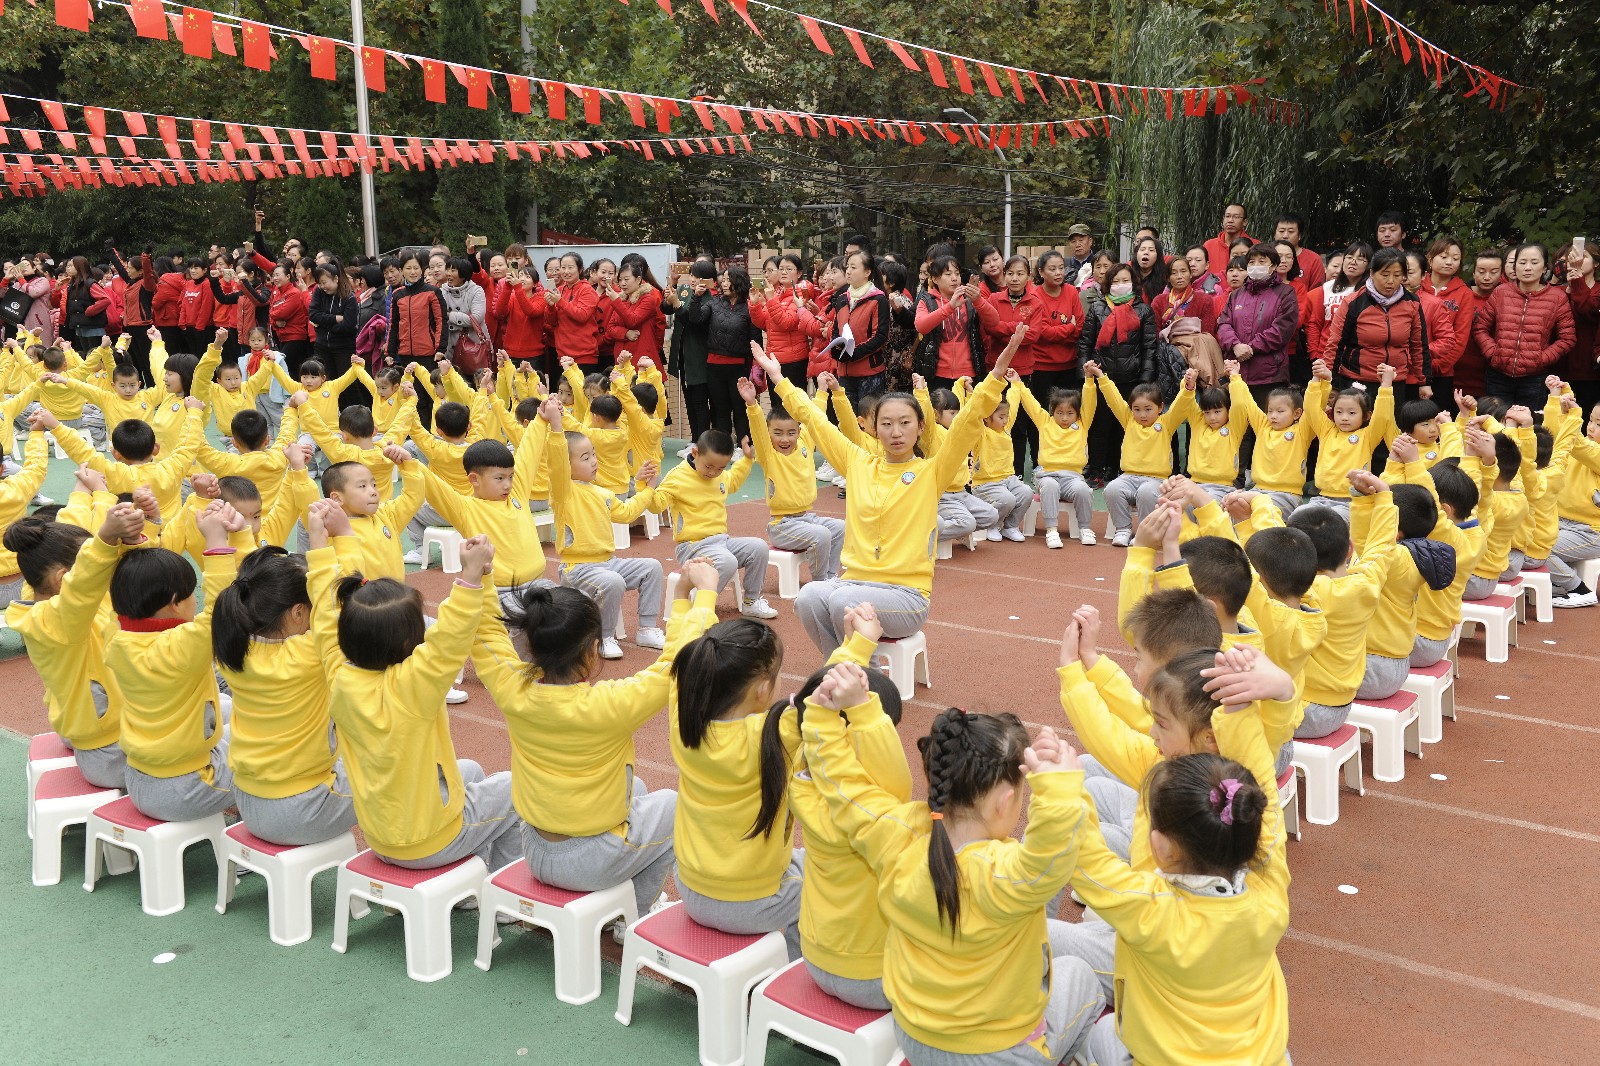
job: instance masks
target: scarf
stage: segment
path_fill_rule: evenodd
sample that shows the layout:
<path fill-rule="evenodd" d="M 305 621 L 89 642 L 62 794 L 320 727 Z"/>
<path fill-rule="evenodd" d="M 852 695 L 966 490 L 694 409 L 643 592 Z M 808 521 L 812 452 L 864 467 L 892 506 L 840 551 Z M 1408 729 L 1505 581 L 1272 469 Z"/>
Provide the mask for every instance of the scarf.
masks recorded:
<path fill-rule="evenodd" d="M 1365 289 L 1377 304 L 1385 308 L 1392 307 L 1402 299 L 1407 292 L 1402 285 L 1391 297 L 1385 297 L 1378 292 L 1371 278 L 1368 278 L 1365 284 Z"/>
<path fill-rule="evenodd" d="M 1196 291 L 1192 285 L 1185 291 L 1181 303 L 1177 298 L 1177 294 L 1169 290 L 1169 304 L 1162 318 L 1163 322 L 1170 323 L 1181 317 L 1187 317 L 1182 314 L 1191 302 Z"/>
<path fill-rule="evenodd" d="M 876 291 L 875 286 L 869 281 L 858 287 L 851 287 L 848 291 L 848 302 L 852 310 L 858 302 L 866 297 L 870 294 Z"/>
<path fill-rule="evenodd" d="M 1115 307 L 1119 307 L 1129 303 L 1134 299 L 1135 293 L 1130 293 L 1123 295 L 1118 295 L 1107 293 L 1105 297 L 1108 303 Z"/>
<path fill-rule="evenodd" d="M 1097 348 L 1124 342 L 1137 335 L 1142 325 L 1131 296 L 1115 307 L 1100 328 L 1097 338 Z"/>

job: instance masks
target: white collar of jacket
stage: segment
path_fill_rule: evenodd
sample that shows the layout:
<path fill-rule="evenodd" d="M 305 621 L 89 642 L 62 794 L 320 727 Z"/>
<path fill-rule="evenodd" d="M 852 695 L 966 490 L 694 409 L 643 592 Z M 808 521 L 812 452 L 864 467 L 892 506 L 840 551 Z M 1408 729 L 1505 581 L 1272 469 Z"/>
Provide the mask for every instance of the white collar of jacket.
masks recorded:
<path fill-rule="evenodd" d="M 1175 885 L 1199 896 L 1229 897 L 1243 894 L 1246 882 L 1246 872 L 1242 870 L 1238 871 L 1231 880 L 1215 875 L 1189 874 L 1172 874 L 1157 869 L 1158 875 Z"/>

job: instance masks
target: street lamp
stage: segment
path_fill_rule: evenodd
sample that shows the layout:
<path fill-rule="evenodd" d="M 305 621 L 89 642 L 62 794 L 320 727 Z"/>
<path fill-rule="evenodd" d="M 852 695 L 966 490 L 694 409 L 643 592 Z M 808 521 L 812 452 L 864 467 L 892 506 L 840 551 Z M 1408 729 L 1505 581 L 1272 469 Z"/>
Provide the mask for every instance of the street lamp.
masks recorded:
<path fill-rule="evenodd" d="M 1012 180 L 1010 170 L 1003 171 L 1005 192 L 1003 234 L 1003 254 L 1006 259 L 1011 258 L 1012 212 Z M 951 107 L 943 109 L 943 113 L 949 118 L 957 122 L 973 125 L 979 125 L 978 120 L 964 109 Z M 991 136 L 990 145 L 998 155 L 1001 162 L 1008 165 L 1008 160 L 1003 150 L 994 144 Z"/>

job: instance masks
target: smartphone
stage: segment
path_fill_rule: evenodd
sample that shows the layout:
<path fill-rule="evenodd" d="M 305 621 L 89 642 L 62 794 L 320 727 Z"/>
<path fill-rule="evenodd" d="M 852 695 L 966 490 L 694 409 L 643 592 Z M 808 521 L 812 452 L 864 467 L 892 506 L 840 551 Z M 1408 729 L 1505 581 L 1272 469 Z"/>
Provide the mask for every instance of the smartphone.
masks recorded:
<path fill-rule="evenodd" d="M 1585 254 L 1586 246 L 1586 238 L 1582 236 L 1575 236 L 1572 240 L 1572 250 L 1581 257 Z"/>

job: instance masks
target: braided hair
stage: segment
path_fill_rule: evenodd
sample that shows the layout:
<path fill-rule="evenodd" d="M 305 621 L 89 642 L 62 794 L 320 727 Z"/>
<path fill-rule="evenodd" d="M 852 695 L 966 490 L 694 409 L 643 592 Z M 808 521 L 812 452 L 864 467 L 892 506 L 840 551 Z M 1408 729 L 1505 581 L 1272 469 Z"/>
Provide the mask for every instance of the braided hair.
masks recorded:
<path fill-rule="evenodd" d="M 961 904 L 959 871 L 943 817 L 945 811 L 974 808 L 989 791 L 1002 784 L 1017 785 L 1023 781 L 1023 753 L 1029 743 L 1028 733 L 1015 715 L 970 714 L 958 708 L 950 708 L 936 717 L 928 735 L 917 740 L 928 785 L 928 805 L 934 819 L 929 842 L 928 865 L 941 922 L 948 921 L 954 938 L 958 928 Z"/>

